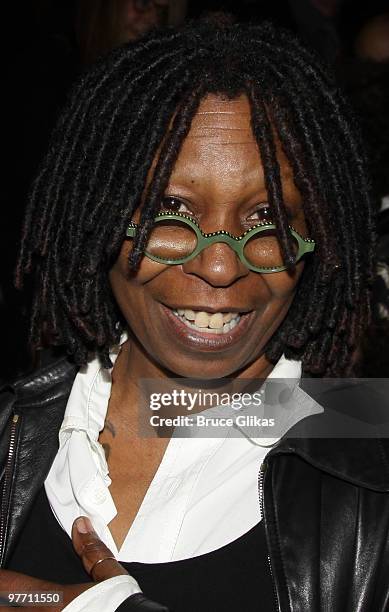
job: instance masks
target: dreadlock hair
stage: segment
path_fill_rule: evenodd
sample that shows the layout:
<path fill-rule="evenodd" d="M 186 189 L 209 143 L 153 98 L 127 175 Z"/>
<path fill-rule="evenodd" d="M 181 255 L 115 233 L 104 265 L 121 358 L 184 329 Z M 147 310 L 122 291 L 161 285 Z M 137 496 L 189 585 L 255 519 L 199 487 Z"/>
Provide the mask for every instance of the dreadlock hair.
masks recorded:
<path fill-rule="evenodd" d="M 373 278 L 374 225 L 362 149 L 352 116 L 329 71 L 294 36 L 267 23 L 259 25 L 195 22 L 178 29 L 155 30 L 140 41 L 119 47 L 82 76 L 76 85 L 54 131 L 49 150 L 31 192 L 22 235 L 22 245 L 16 269 L 16 286 L 22 287 L 24 275 L 35 272 L 37 285 L 31 320 L 30 339 L 33 346 L 41 348 L 44 328 L 52 344 L 65 345 L 77 364 L 86 364 L 90 350 L 97 353 L 105 367 L 110 367 L 109 350 L 119 339 L 125 324 L 111 291 L 107 274 L 120 252 L 129 219 L 140 206 L 140 225 L 128 263 L 136 271 L 173 168 L 201 99 L 209 93 L 232 99 L 245 93 L 252 109 L 252 126 L 264 169 L 269 205 L 273 214 L 286 266 L 293 267 L 294 260 L 275 146 L 275 132 L 293 169 L 295 182 L 303 197 L 303 206 L 310 233 L 317 243 L 315 253 L 306 260 L 303 274 L 287 316 L 266 346 L 266 357 L 275 362 L 284 351 L 287 358 L 302 359 L 304 372 L 337 377 L 349 371 L 352 353 L 370 316 L 369 285 Z M 146 191 L 145 184 L 158 151 L 158 159 Z"/>

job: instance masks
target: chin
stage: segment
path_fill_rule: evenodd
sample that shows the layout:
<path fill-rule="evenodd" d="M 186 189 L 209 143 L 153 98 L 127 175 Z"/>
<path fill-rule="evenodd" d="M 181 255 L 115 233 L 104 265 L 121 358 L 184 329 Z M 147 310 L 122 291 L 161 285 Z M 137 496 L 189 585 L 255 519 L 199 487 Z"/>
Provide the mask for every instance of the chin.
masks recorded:
<path fill-rule="evenodd" d="M 218 363 L 213 356 L 211 359 L 209 354 L 196 359 L 192 359 L 189 361 L 183 359 L 179 360 L 173 364 L 163 364 L 163 367 L 171 372 L 172 377 L 197 378 L 195 379 L 210 380 L 231 377 L 243 368 L 245 364 L 238 364 L 224 363 L 221 359 Z"/>

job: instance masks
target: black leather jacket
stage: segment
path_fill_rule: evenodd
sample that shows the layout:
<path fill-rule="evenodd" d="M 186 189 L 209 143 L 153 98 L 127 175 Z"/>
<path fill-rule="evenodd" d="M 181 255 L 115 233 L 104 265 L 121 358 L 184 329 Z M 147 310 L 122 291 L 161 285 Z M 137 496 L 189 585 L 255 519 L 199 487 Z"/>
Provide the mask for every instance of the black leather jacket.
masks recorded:
<path fill-rule="evenodd" d="M 353 439 L 291 438 L 283 438 L 269 453 L 259 475 L 259 493 L 264 512 L 264 517 L 277 609 L 282 612 L 389 612 L 389 439 Z M 31 375 L 3 388 L 0 398 L 0 457 L 2 490 L 0 525 L 0 566 L 5 568 L 19 533 L 26 519 L 35 496 L 47 475 L 58 449 L 58 433 L 77 368 L 65 359 L 61 359 Z"/>

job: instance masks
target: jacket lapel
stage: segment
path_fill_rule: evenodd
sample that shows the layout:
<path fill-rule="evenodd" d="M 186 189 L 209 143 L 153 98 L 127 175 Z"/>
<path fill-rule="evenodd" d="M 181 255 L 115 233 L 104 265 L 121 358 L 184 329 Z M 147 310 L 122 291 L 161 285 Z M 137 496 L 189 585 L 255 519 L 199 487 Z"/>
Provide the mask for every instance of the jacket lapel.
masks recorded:
<path fill-rule="evenodd" d="M 270 452 L 267 458 L 280 453 L 290 453 L 297 454 L 316 468 L 354 484 L 377 491 L 389 492 L 389 393 L 382 389 L 376 389 L 377 384 L 369 384 L 356 380 L 349 380 L 324 379 L 320 380 L 302 379 L 301 388 L 317 401 L 324 409 L 323 413 L 306 417 L 293 426 Z"/>
<path fill-rule="evenodd" d="M 4 559 L 6 564 L 11 552 L 11 548 L 22 528 L 37 493 L 46 478 L 58 448 L 58 432 L 61 425 L 68 398 L 77 369 L 65 359 L 61 360 L 41 370 L 35 375 L 17 382 L 14 386 L 15 400 L 12 413 L 19 415 L 20 421 L 17 445 L 17 458 L 13 474 L 10 493 L 10 508 L 7 518 L 7 536 Z"/>

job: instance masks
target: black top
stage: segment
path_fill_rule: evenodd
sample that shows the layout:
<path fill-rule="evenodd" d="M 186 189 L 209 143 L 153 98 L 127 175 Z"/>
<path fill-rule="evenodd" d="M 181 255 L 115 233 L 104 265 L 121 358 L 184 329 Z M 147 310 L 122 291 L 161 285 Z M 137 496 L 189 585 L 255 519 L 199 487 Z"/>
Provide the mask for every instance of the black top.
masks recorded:
<path fill-rule="evenodd" d="M 138 582 L 145 595 L 151 599 L 167 606 L 171 612 L 275 612 L 275 595 L 267 558 L 267 552 L 263 520 L 248 532 L 236 540 L 212 552 L 184 560 L 159 563 L 120 562 Z M 43 485 L 35 500 L 27 521 L 19 537 L 7 568 L 32 576 L 64 584 L 90 582 L 91 578 L 85 571 L 81 561 L 75 552 L 70 538 L 58 523 L 50 507 Z"/>

